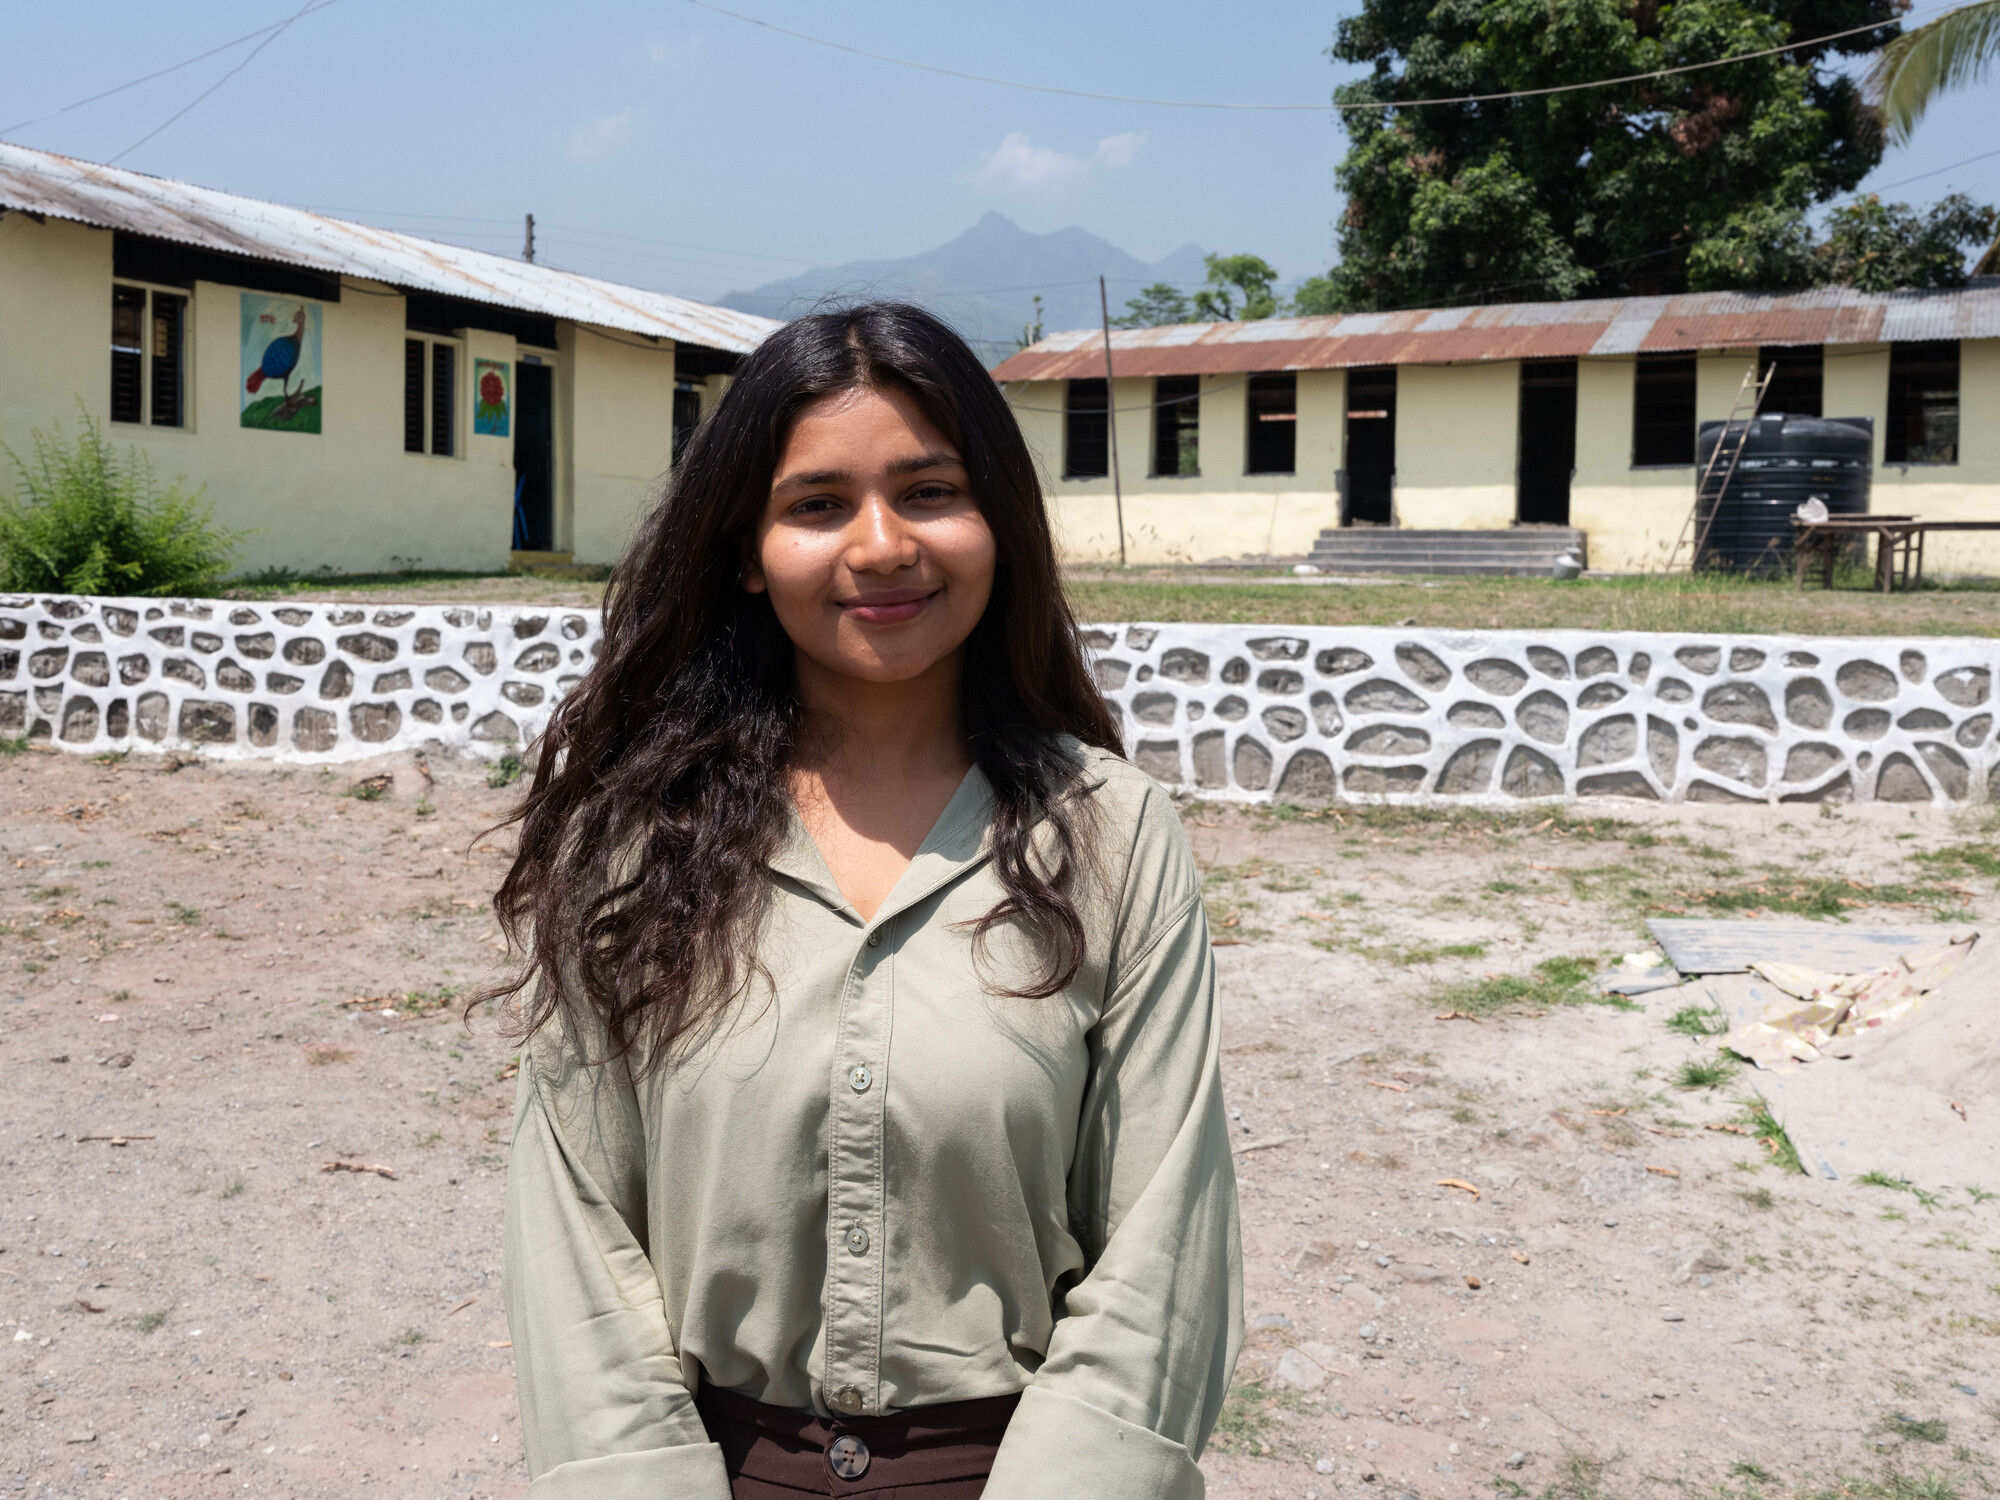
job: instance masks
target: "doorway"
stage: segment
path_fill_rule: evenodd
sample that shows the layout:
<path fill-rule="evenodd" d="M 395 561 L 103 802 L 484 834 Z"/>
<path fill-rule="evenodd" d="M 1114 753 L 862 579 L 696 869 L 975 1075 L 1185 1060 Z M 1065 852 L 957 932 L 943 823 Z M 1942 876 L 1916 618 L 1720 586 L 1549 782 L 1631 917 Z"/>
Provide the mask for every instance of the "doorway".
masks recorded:
<path fill-rule="evenodd" d="M 517 363 L 516 368 L 514 431 L 515 484 L 512 547 L 516 552 L 554 551 L 553 369 L 544 363 Z"/>
<path fill-rule="evenodd" d="M 1523 524 L 1569 525 L 1570 489 L 1575 465 L 1577 365 L 1575 360 L 1524 361 L 1521 367 L 1517 475 L 1517 523 Z"/>
<path fill-rule="evenodd" d="M 1350 369 L 1347 374 L 1345 412 L 1345 508 L 1342 525 L 1392 525 L 1394 481 L 1397 373 L 1394 366 Z"/>

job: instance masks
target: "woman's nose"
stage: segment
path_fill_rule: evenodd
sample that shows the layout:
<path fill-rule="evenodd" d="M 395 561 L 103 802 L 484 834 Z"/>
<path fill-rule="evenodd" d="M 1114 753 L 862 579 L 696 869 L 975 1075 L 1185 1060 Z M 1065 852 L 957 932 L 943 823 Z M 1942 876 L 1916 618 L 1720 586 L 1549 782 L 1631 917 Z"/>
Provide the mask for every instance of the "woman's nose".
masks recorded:
<path fill-rule="evenodd" d="M 852 528 L 848 556 L 849 566 L 858 571 L 885 572 L 913 565 L 918 561 L 919 549 L 914 532 L 891 504 L 878 497 L 871 497 L 860 509 Z"/>

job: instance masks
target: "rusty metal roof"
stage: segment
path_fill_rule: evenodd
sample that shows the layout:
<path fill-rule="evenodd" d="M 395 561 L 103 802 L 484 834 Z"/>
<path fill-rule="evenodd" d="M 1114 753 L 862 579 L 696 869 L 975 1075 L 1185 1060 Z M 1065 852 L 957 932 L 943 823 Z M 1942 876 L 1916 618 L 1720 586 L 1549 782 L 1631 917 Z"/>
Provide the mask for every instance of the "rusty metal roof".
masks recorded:
<path fill-rule="evenodd" d="M 766 318 L 240 196 L 0 142 L 0 206 L 208 249 L 487 303 L 595 326 L 688 342 L 737 353 L 748 352 L 781 324 Z"/>
<path fill-rule="evenodd" d="M 1112 330 L 1113 370 L 1121 376 L 1239 373 L 1357 366 L 1578 357 L 1792 344 L 1863 344 L 1894 341 L 2000 338 L 2000 282 L 1959 289 L 1872 294 L 1838 287 L 1778 294 L 1736 292 L 1518 304 Z M 992 372 L 1000 381 L 1102 378 L 1106 366 L 1100 329 L 1059 332 L 1004 361 Z"/>

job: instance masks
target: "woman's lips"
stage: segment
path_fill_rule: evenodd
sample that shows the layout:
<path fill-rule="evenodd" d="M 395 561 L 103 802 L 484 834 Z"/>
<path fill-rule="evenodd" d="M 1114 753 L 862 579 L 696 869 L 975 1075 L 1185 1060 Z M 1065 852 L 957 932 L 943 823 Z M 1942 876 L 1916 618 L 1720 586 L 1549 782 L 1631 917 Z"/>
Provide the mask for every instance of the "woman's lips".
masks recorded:
<path fill-rule="evenodd" d="M 889 591 L 840 602 L 840 607 L 846 617 L 862 623 L 884 625 L 906 622 L 920 615 L 938 595 L 938 590 L 906 590 Z"/>

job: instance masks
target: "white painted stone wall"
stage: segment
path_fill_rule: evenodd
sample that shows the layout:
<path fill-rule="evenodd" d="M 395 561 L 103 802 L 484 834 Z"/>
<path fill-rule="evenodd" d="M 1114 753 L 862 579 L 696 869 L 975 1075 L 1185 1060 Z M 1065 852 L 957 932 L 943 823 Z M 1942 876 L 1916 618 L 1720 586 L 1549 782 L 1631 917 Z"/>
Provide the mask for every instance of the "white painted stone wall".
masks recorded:
<path fill-rule="evenodd" d="M 1100 686 L 1120 711 L 1130 756 L 1157 779 L 1233 800 L 1442 797 L 1475 802 L 1613 796 L 1672 801 L 1745 802 L 1868 800 L 1951 803 L 2000 798 L 1993 697 L 2000 642 L 1966 639 L 1863 639 L 1601 633 L 1128 624 L 1089 630 Z"/>
<path fill-rule="evenodd" d="M 1119 715 L 1134 762 L 1165 783 L 1236 801 L 1382 798 L 1501 802 L 1606 796 L 1720 802 L 1875 800 L 1948 804 L 2000 798 L 2000 743 L 1994 733 L 2000 642 L 1959 638 L 1877 639 L 1131 624 L 1088 628 L 1099 684 Z M 330 761 L 437 745 L 493 756 L 525 747 L 598 651 L 600 611 L 532 606 L 286 604 L 0 596 L 0 736 L 33 735 L 74 751 L 193 747 L 215 755 Z"/>
<path fill-rule="evenodd" d="M 491 756 L 519 750 L 545 726 L 552 704 L 579 679 L 599 647 L 601 612 L 540 607 L 419 606 L 0 596 L 0 737 L 31 735 L 80 752 L 138 748 L 196 748 L 218 755 L 334 761 L 442 743 Z"/>

